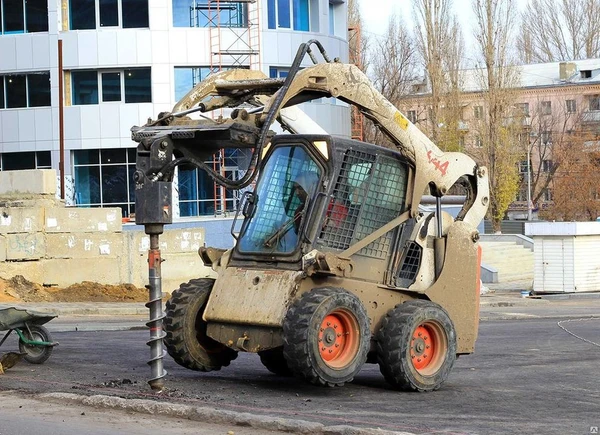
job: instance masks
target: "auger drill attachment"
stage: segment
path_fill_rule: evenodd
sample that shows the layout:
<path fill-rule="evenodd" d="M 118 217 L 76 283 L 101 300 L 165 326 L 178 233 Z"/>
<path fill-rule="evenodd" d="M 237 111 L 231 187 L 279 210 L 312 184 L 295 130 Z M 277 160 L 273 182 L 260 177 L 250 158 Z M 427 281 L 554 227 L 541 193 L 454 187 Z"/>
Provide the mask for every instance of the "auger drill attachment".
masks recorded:
<path fill-rule="evenodd" d="M 142 142 L 137 148 L 136 171 L 133 176 L 136 188 L 136 223 L 144 225 L 145 232 L 150 238 L 148 257 L 149 284 L 146 286 L 149 292 L 149 300 L 145 307 L 149 307 L 150 317 L 148 324 L 150 332 L 150 339 L 147 343 L 151 350 L 151 358 L 148 363 L 151 368 L 151 377 L 148 382 L 152 390 L 161 391 L 164 387 L 164 378 L 167 373 L 163 367 L 163 358 L 165 354 L 163 347 L 163 340 L 165 336 L 163 329 L 164 312 L 162 306 L 162 284 L 161 265 L 162 261 L 159 243 L 159 235 L 163 233 L 164 225 L 172 223 L 172 174 L 168 174 L 162 179 L 150 179 L 156 177 L 155 173 L 172 160 L 173 150 L 171 141 L 166 138 L 158 138 L 151 143 L 149 147 Z"/>

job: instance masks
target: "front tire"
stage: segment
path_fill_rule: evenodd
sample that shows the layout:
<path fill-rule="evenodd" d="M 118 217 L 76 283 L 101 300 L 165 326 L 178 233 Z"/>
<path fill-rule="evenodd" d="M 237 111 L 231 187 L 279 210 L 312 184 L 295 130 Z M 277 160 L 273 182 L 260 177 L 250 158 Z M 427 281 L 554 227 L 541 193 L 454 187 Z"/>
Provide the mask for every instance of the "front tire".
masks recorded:
<path fill-rule="evenodd" d="M 166 317 L 163 322 L 166 334 L 165 343 L 168 353 L 179 365 L 192 370 L 207 372 L 220 369 L 224 366 L 228 366 L 237 356 L 237 352 L 214 340 L 207 335 L 207 324 L 202 317 L 211 290 L 215 280 L 203 278 L 204 279 L 195 279 L 181 285 L 179 289 L 174 291 L 166 306 Z"/>
<path fill-rule="evenodd" d="M 343 289 L 326 287 L 315 289 L 306 293 L 291 306 L 286 315 L 283 326 L 284 348 L 284 357 L 293 373 L 313 384 L 323 386 L 339 386 L 351 381 L 361 369 L 366 360 L 371 338 L 369 320 L 365 309 L 357 297 Z"/>
<path fill-rule="evenodd" d="M 23 358 L 28 362 L 34 364 L 43 364 L 51 355 L 53 350 L 53 346 L 29 345 L 19 339 L 19 351 L 24 354 Z M 22 332 L 28 340 L 37 341 L 41 341 L 51 343 L 52 341 L 52 337 L 49 331 L 43 325 L 29 325 L 29 329 L 23 327 Z"/>
<path fill-rule="evenodd" d="M 386 380 L 395 388 L 408 391 L 430 391 L 437 390 L 448 377 L 456 359 L 456 333 L 452 322 L 446 311 L 441 307 L 433 302 L 421 300 L 416 300 L 400 304 L 390 311 L 384 319 L 377 335 L 377 352 L 380 369 Z"/>

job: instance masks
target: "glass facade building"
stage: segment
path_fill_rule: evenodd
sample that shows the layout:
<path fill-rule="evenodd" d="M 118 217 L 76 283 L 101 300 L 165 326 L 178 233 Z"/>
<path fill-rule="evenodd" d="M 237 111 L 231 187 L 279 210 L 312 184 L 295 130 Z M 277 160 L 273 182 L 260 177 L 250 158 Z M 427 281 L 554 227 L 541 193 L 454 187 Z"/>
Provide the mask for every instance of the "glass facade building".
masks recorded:
<path fill-rule="evenodd" d="M 135 143 L 131 141 L 130 128 L 173 108 L 176 102 L 212 72 L 232 68 L 259 68 L 268 77 L 285 77 L 300 42 L 319 38 L 332 58 L 348 59 L 345 0 L 267 0 L 263 2 L 198 0 L 166 0 L 159 2 L 137 0 L 0 0 L 0 170 L 47 168 L 59 170 L 61 131 L 64 138 L 64 178 L 75 187 L 66 204 L 84 207 L 120 206 L 125 217 L 135 212 L 134 188 L 131 177 L 135 167 Z M 180 169 L 177 174 L 174 193 L 181 217 L 210 216 L 237 208 L 238 193 L 218 188 L 202 170 Z M 349 108 L 330 99 L 304 104 L 304 111 L 332 134 L 350 136 Z M 216 155 L 207 162 L 234 179 L 242 176 L 248 155 L 226 151 Z M 60 99 L 64 106 L 64 122 L 59 126 L 58 109 Z M 59 40 L 61 40 L 63 71 L 58 70 Z M 59 95 L 59 80 L 64 92 Z M 247 36 L 252 28 L 256 36 Z"/>

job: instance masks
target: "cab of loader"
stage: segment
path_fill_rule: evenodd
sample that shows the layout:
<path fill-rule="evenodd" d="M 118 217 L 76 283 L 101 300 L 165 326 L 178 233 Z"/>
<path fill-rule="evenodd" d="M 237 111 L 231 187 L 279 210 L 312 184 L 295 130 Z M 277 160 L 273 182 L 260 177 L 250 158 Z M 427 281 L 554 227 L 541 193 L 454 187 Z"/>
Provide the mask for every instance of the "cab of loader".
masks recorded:
<path fill-rule="evenodd" d="M 270 142 L 254 192 L 244 194 L 240 210 L 244 216 L 236 245 L 232 253 L 230 266 L 279 267 L 293 269 L 302 269 L 301 258 L 314 249 L 320 252 L 342 252 L 396 218 L 406 210 L 407 193 L 412 168 L 399 153 L 372 144 L 326 135 L 277 135 Z M 385 267 L 394 267 L 394 261 L 389 256 L 396 253 L 403 226 L 399 230 L 387 232 L 360 251 L 366 258 Z M 384 274 L 398 285 L 402 270 Z M 357 274 L 373 282 L 377 277 L 356 269 Z"/>

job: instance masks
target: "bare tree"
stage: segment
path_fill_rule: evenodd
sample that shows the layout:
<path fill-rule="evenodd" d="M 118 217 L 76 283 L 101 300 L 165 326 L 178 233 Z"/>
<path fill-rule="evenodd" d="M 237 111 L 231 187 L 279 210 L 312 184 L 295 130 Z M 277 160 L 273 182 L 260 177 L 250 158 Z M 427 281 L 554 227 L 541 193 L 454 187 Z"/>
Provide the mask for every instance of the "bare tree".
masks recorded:
<path fill-rule="evenodd" d="M 513 122 L 507 122 L 510 118 L 510 107 L 514 106 L 515 94 L 514 89 L 519 82 L 518 70 L 514 67 L 509 55 L 509 50 L 515 19 L 515 8 L 512 0 L 473 0 L 473 8 L 476 19 L 475 37 L 484 68 L 478 68 L 485 114 L 477 126 L 479 135 L 477 147 L 473 151 L 475 158 L 488 167 L 490 186 L 490 206 L 488 212 L 494 231 L 500 231 L 500 224 L 519 189 L 519 178 L 518 163 L 522 158 L 522 151 L 519 145 L 518 136 L 521 126 Z"/>
<path fill-rule="evenodd" d="M 382 38 L 375 42 L 370 53 L 370 72 L 375 86 L 379 92 L 387 98 L 390 102 L 398 107 L 400 103 L 400 98 L 408 94 L 416 76 L 416 52 L 414 40 L 410 34 L 401 16 L 391 16 L 388 22 L 387 30 Z M 370 123 L 366 133 L 366 138 L 376 143 L 382 140 L 386 140 L 384 135 Z"/>
<path fill-rule="evenodd" d="M 522 24 L 518 42 L 518 47 L 520 59 L 523 63 L 560 61 L 600 57 L 600 0 L 531 0 L 522 14 Z"/>
<path fill-rule="evenodd" d="M 530 149 L 530 185 L 532 206 L 537 207 L 543 201 L 552 185 L 555 174 L 559 171 L 563 163 L 562 160 L 574 151 L 573 142 L 579 139 L 581 128 L 581 114 L 568 110 L 565 104 L 558 107 L 551 107 L 551 111 L 544 110 L 544 100 L 532 101 L 533 105 L 530 115 L 526 120 L 522 143 L 525 150 Z M 525 189 L 527 179 L 524 177 L 521 190 Z M 573 96 L 571 101 L 575 101 L 577 96 Z"/>
<path fill-rule="evenodd" d="M 458 74 L 462 59 L 462 34 L 456 18 L 452 13 L 452 0 L 413 0 L 413 9 L 416 26 L 416 40 L 419 53 L 421 57 L 430 94 L 429 119 L 430 136 L 442 149 L 447 148 L 443 142 L 442 135 L 447 140 L 448 132 L 456 132 L 454 121 L 457 115 L 450 108 L 456 104 L 449 104 L 446 100 L 451 97 L 456 96 L 459 91 Z M 441 129 L 446 130 L 446 135 L 442 134 Z M 450 123 L 445 118 L 452 119 Z"/>

